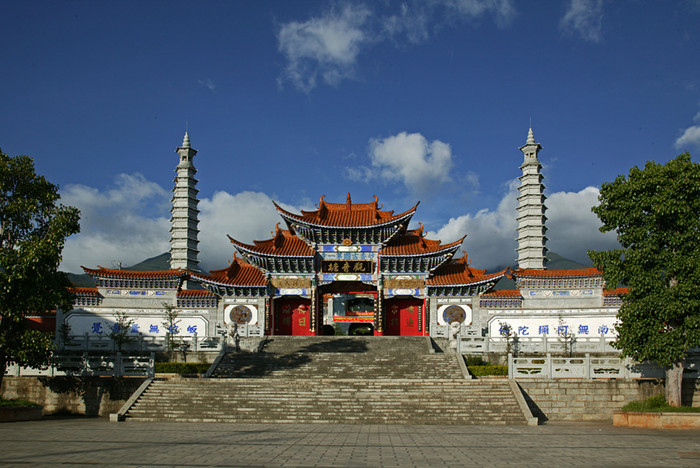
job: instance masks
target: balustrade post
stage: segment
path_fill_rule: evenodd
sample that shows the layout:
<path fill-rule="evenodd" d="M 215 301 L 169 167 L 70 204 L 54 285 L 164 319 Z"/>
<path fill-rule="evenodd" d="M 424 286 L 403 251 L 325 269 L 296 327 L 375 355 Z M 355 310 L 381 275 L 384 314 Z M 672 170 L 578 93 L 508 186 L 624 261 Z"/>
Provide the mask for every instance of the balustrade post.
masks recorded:
<path fill-rule="evenodd" d="M 546 353 L 546 360 L 545 367 L 546 365 L 547 378 L 551 379 L 552 377 L 553 379 L 552 366 L 552 360 L 551 353 Z"/>
<path fill-rule="evenodd" d="M 83 351 L 88 351 L 89 349 L 89 333 L 87 332 L 85 332 L 84 337 L 84 344 Z"/>
<path fill-rule="evenodd" d="M 601 353 L 605 353 L 606 351 L 606 347 L 605 338 L 604 334 L 601 334 L 600 337 L 600 351 Z"/>
<path fill-rule="evenodd" d="M 589 380 L 591 379 L 591 358 L 590 353 L 586 353 L 584 362 L 585 366 L 585 377 L 588 381 Z"/>
<path fill-rule="evenodd" d="M 194 352 L 198 352 L 199 351 L 198 347 L 198 343 L 197 334 L 196 331 L 193 335 L 193 350 Z"/>
<path fill-rule="evenodd" d="M 508 379 L 513 379 L 514 377 L 514 362 L 513 355 L 512 353 L 508 353 Z"/>

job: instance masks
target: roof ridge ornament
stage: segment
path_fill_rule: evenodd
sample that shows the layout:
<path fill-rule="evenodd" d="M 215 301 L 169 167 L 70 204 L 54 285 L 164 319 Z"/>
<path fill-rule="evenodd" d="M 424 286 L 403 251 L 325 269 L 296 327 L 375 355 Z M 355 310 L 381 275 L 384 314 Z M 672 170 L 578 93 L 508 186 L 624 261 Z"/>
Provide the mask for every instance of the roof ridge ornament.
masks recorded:
<path fill-rule="evenodd" d="M 345 206 L 346 211 L 351 211 L 352 207 L 352 204 L 350 192 L 347 193 L 346 204 L 346 208 Z"/>
<path fill-rule="evenodd" d="M 276 230 L 274 234 L 273 246 L 273 250 L 275 250 L 280 247 L 284 242 L 284 235 L 281 229 L 280 228 L 280 223 L 278 222 L 276 226 Z"/>
<path fill-rule="evenodd" d="M 321 220 L 326 219 L 328 212 L 328 208 L 324 199 L 325 195 L 325 194 L 320 197 L 319 207 L 318 205 L 319 211 L 318 215 Z"/>
<path fill-rule="evenodd" d="M 233 278 L 240 269 L 241 265 L 240 267 L 239 259 L 237 258 L 236 251 L 234 251 L 231 263 L 228 269 L 227 270 L 227 275 L 229 278 Z"/>

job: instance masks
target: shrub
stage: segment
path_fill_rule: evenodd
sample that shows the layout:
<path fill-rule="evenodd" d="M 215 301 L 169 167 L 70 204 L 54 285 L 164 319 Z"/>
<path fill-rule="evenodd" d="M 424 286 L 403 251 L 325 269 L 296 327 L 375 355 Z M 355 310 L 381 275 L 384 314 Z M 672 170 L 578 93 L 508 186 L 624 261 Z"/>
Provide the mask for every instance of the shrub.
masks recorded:
<path fill-rule="evenodd" d="M 475 366 L 468 366 L 470 373 L 475 376 L 508 376 L 508 365 L 477 365 Z"/>
<path fill-rule="evenodd" d="M 654 396 L 650 397 L 643 401 L 633 401 L 622 407 L 622 411 L 639 412 L 700 412 L 700 408 L 692 407 L 675 407 L 669 406 L 664 394 Z"/>
<path fill-rule="evenodd" d="M 7 400 L 3 399 L 0 399 L 0 407 L 35 407 L 40 405 L 26 400 L 16 399 L 11 399 Z"/>
<path fill-rule="evenodd" d="M 487 363 L 481 356 L 467 355 L 465 357 L 465 361 L 467 366 L 484 366 L 488 365 L 488 361 Z"/>
<path fill-rule="evenodd" d="M 155 362 L 155 372 L 160 373 L 192 374 L 201 374 L 206 373 L 210 366 L 208 363 L 192 363 L 170 362 Z"/>

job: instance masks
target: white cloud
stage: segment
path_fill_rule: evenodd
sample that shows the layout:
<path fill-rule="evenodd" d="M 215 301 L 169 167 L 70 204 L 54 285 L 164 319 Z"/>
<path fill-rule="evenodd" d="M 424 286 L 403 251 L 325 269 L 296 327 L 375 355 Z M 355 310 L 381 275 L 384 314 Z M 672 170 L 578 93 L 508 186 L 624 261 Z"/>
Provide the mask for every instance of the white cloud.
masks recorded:
<path fill-rule="evenodd" d="M 211 91 L 214 92 L 216 91 L 216 85 L 212 79 L 208 78 L 204 79 L 200 79 L 198 80 L 198 84 L 207 88 Z"/>
<path fill-rule="evenodd" d="M 62 203 L 77 207 L 81 212 L 81 232 L 67 240 L 63 253 L 62 270 L 82 274 L 81 266 L 93 267 L 99 264 L 108 268 L 119 262 L 127 266 L 167 251 L 169 247 L 169 220 L 168 216 L 170 193 L 155 183 L 147 180 L 140 174 L 121 174 L 116 177 L 115 187 L 102 192 L 94 188 L 82 185 L 67 185 L 62 192 Z"/>
<path fill-rule="evenodd" d="M 430 237 L 440 239 L 447 243 L 467 234 L 463 245 L 474 267 L 492 269 L 517 263 L 516 221 L 518 181 L 514 179 L 509 185 L 509 189 L 500 202 L 495 211 L 482 210 L 473 215 L 469 214 L 454 218 L 435 232 L 428 233 Z M 617 248 L 615 233 L 602 233 L 598 230 L 600 223 L 596 215 L 591 212 L 591 207 L 598 203 L 599 190 L 594 187 L 588 187 L 578 192 L 557 192 L 550 195 L 546 201 L 548 249 L 566 258 L 587 264 L 589 260 L 586 253 L 588 249 L 600 250 Z"/>
<path fill-rule="evenodd" d="M 356 180 L 370 181 L 376 179 L 403 183 L 409 190 L 418 193 L 426 193 L 434 189 L 436 185 L 451 181 L 450 173 L 453 163 L 450 145 L 438 140 L 430 142 L 420 133 L 402 133 L 382 139 L 370 139 L 370 153 L 371 167 L 358 166 L 346 169 L 346 173 L 351 179 Z"/>
<path fill-rule="evenodd" d="M 428 27 L 429 19 L 429 14 L 425 5 L 419 4 L 408 5 L 407 3 L 402 3 L 398 13 L 382 18 L 383 33 L 389 38 L 395 38 L 403 34 L 405 34 L 408 41 L 412 43 L 419 43 L 429 39 L 429 31 Z"/>
<path fill-rule="evenodd" d="M 503 27 L 509 25 L 516 15 L 516 10 L 511 0 L 436 0 L 436 4 L 442 4 L 448 9 L 450 13 L 459 15 L 464 19 L 470 19 L 479 17 L 485 14 L 492 14 L 497 24 Z"/>
<path fill-rule="evenodd" d="M 207 270 L 224 268 L 231 259 L 235 249 L 228 239 L 227 234 L 241 242 L 250 243 L 254 240 L 270 239 L 277 223 L 281 223 L 280 227 L 287 229 L 285 224 L 275 208 L 272 199 L 264 193 L 247 191 L 232 195 L 226 192 L 221 191 L 215 193 L 211 199 L 204 199 L 199 203 L 200 215 L 200 233 L 199 237 L 200 245 L 200 267 Z M 282 207 L 295 213 L 296 207 L 277 202 Z"/>
<path fill-rule="evenodd" d="M 700 112 L 692 119 L 697 123 L 699 123 L 699 125 L 694 125 L 689 127 L 685 129 L 682 135 L 676 140 L 675 145 L 677 149 L 686 149 L 692 146 L 696 146 L 700 150 Z"/>
<path fill-rule="evenodd" d="M 516 259 L 516 232 L 517 224 L 516 219 L 518 179 L 509 184 L 508 191 L 501 200 L 495 211 L 485 209 L 478 211 L 475 215 L 467 214 L 451 219 L 443 226 L 435 232 L 428 233 L 428 237 L 442 240 L 443 243 L 452 242 L 467 234 L 463 247 L 472 261 L 472 267 L 492 269 L 502 266 L 514 264 Z"/>
<path fill-rule="evenodd" d="M 572 35 L 577 35 L 583 40 L 597 43 L 602 41 L 603 0 L 570 0 L 567 10 L 560 22 L 560 29 L 566 33 Z"/>
<path fill-rule="evenodd" d="M 546 214 L 548 218 L 547 223 L 548 230 L 546 235 L 549 239 L 547 243 L 548 249 L 565 257 L 585 264 L 590 262 L 586 252 L 590 250 L 603 250 L 619 248 L 615 232 L 601 233 L 599 229 L 601 223 L 598 217 L 591 211 L 591 207 L 598 205 L 599 189 L 595 187 L 588 187 L 578 192 L 557 192 L 550 195 L 546 202 L 547 209 Z"/>
<path fill-rule="evenodd" d="M 319 76 L 326 84 L 337 85 L 342 79 L 354 76 L 355 63 L 362 46 L 371 41 L 371 35 L 365 24 L 372 13 L 363 5 L 353 5 L 349 4 L 338 10 L 332 9 L 320 17 L 312 18 L 305 22 L 293 22 L 282 25 L 278 33 L 278 49 L 285 57 L 287 61 L 285 76 L 297 88 L 307 93 L 317 86 Z"/>
<path fill-rule="evenodd" d="M 320 84 L 338 85 L 342 80 L 355 77 L 358 58 L 365 48 L 384 41 L 404 39 L 411 43 L 421 43 L 429 38 L 431 25 L 437 28 L 446 23 L 475 19 L 490 14 L 499 27 L 508 26 L 516 15 L 512 0 L 432 0 L 428 2 L 422 1 L 402 2 L 395 14 L 377 15 L 375 11 L 360 3 L 346 3 L 341 7 L 334 7 L 321 15 L 302 22 L 294 21 L 280 25 L 277 36 L 279 52 L 286 58 L 286 66 L 279 83 L 289 81 L 299 90 L 308 93 Z"/>
<path fill-rule="evenodd" d="M 63 252 L 62 270 L 75 273 L 82 273 L 80 266 L 94 267 L 98 265 L 113 267 L 119 262 L 126 267 L 170 250 L 170 223 L 169 214 L 171 193 L 139 174 L 122 174 L 116 177 L 115 187 L 102 192 L 97 189 L 81 185 L 68 185 L 62 192 L 62 203 L 81 209 L 81 233 L 69 238 Z M 233 195 L 220 190 L 210 199 L 200 199 L 199 229 L 200 267 L 205 270 L 224 268 L 231 259 L 235 249 L 228 239 L 227 234 L 240 241 L 250 243 L 254 240 L 270 238 L 276 224 L 282 221 L 268 195 L 257 192 L 243 192 Z M 286 209 L 297 211 L 295 207 L 279 203 Z"/>

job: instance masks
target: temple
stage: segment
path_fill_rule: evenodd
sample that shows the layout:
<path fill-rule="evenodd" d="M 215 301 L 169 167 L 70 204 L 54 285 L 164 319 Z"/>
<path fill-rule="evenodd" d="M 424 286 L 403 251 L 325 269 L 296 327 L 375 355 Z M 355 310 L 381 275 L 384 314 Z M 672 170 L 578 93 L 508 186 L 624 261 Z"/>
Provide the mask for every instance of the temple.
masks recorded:
<path fill-rule="evenodd" d="M 517 220 L 517 267 L 491 272 L 473 267 L 465 251 L 458 255 L 465 236 L 444 242 L 426 237 L 422 223 L 412 230 L 409 225 L 418 211 L 418 203 L 401 211 L 386 210 L 376 196 L 370 201 L 354 202 L 349 192 L 345 200 L 328 200 L 321 196 L 315 210 L 292 213 L 275 204 L 280 220 L 269 238 L 246 243 L 229 237 L 232 253 L 227 267 L 206 273 L 198 270 L 198 249 L 197 192 L 193 157 L 197 152 L 191 146 L 188 134 L 177 151 L 179 158 L 173 198 L 170 269 L 161 271 L 138 271 L 83 267 L 95 280 L 95 288 L 75 288 L 76 300 L 74 310 L 58 313 L 57 326 L 66 323 L 73 335 L 102 336 L 114 325 L 118 311 L 130 317 L 133 335 L 158 337 L 170 332 L 163 323 L 164 307 L 175 308 L 179 314 L 178 335 L 207 339 L 221 336 L 260 337 L 268 335 L 317 335 L 343 333 L 383 336 L 422 336 L 445 337 L 457 326 L 463 336 L 504 337 L 504 330 L 524 338 L 566 333 L 613 338 L 615 318 L 624 290 L 605 291 L 601 272 L 593 268 L 574 270 L 546 270 L 545 199 L 538 153 L 541 148 L 530 128 L 525 145 L 519 149 L 524 153 Z M 507 289 L 495 286 L 506 279 L 516 285 Z"/>

